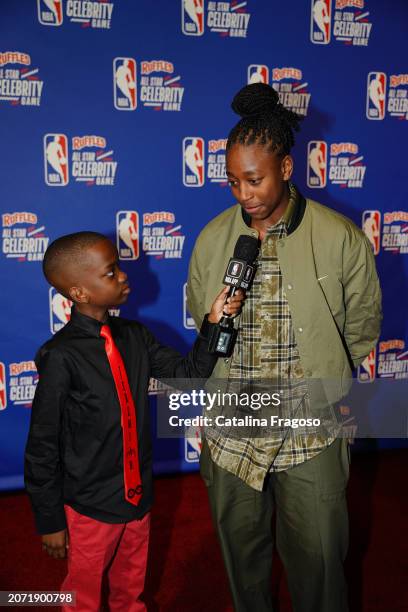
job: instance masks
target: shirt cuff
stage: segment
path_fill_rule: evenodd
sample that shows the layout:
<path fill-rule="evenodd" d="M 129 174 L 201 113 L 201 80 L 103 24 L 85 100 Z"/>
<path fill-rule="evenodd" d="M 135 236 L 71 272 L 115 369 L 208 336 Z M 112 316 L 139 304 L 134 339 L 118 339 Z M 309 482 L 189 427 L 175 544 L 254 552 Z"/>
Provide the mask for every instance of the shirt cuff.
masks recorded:
<path fill-rule="evenodd" d="M 64 530 L 67 526 L 64 508 L 63 508 L 53 515 L 35 514 L 35 522 L 37 531 L 40 535 L 44 535 Z"/>
<path fill-rule="evenodd" d="M 203 338 L 207 340 L 209 340 L 213 331 L 217 324 L 216 323 L 212 323 L 208 321 L 209 314 L 207 313 L 204 317 L 199 333 L 199 335 Z"/>

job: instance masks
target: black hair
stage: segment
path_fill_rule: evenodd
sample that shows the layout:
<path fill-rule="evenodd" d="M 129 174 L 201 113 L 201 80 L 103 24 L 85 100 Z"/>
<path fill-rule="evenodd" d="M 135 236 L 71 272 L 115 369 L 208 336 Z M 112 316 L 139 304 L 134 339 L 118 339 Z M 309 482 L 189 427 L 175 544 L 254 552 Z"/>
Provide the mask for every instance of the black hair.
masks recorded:
<path fill-rule="evenodd" d="M 43 261 L 43 272 L 48 282 L 60 289 L 60 285 L 58 280 L 59 272 L 68 265 L 77 264 L 84 255 L 84 249 L 108 238 L 102 234 L 90 231 L 83 231 L 62 236 L 51 243 L 46 250 Z"/>
<path fill-rule="evenodd" d="M 267 145 L 270 151 L 275 151 L 280 155 L 288 155 L 294 144 L 294 131 L 299 131 L 299 122 L 303 117 L 284 107 L 279 100 L 279 94 L 270 86 L 263 83 L 253 83 L 242 88 L 235 96 L 231 105 L 234 112 L 241 116 L 241 119 L 231 131 L 228 137 L 227 150 L 234 144 L 250 145 L 255 144 Z"/>

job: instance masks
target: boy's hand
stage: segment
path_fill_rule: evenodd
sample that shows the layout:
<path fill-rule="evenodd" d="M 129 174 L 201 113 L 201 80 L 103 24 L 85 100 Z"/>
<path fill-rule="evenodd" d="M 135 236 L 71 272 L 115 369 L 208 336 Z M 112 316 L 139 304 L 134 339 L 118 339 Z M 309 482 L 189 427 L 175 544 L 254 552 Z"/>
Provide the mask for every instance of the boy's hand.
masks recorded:
<path fill-rule="evenodd" d="M 227 285 L 217 296 L 212 306 L 207 320 L 211 323 L 218 323 L 224 313 L 233 316 L 237 315 L 240 311 L 245 297 L 244 292 L 240 289 L 231 297 L 226 301 L 226 296 L 230 288 Z"/>
<path fill-rule="evenodd" d="M 42 535 L 42 547 L 51 557 L 56 558 L 66 558 L 66 549 L 69 547 L 67 529 L 53 533 Z"/>

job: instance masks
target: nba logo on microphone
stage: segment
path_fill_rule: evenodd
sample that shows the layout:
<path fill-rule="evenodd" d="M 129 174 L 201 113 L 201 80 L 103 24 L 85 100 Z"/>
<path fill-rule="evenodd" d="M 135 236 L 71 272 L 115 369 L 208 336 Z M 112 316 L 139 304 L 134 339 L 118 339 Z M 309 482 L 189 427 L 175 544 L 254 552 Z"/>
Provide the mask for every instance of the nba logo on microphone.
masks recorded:
<path fill-rule="evenodd" d="M 387 78 L 384 72 L 369 72 L 367 80 L 366 114 L 367 119 L 374 120 L 380 120 L 384 119 L 385 113 L 385 106 Z"/>
<path fill-rule="evenodd" d="M 135 211 L 118 211 L 116 215 L 117 250 L 118 250 L 120 260 L 135 260 L 139 258 L 139 214 Z"/>
<path fill-rule="evenodd" d="M 187 187 L 201 187 L 204 183 L 204 140 L 199 137 L 187 137 L 183 139 L 183 184 Z"/>
<path fill-rule="evenodd" d="M 63 21 L 63 0 L 37 0 L 38 16 L 39 21 L 42 25 L 53 26 L 60 26 Z"/>
<path fill-rule="evenodd" d="M 5 364 L 2 362 L 0 362 L 0 410 L 4 410 L 7 406 L 7 400 L 6 379 L 6 375 Z"/>
<path fill-rule="evenodd" d="M 311 27 L 310 34 L 311 42 L 315 44 L 327 44 L 330 42 L 331 34 L 331 17 L 332 11 L 331 4 L 331 0 L 312 0 L 311 7 Z"/>
<path fill-rule="evenodd" d="M 327 143 L 324 141 L 310 141 L 308 144 L 307 177 L 307 185 L 311 188 L 323 188 L 326 186 L 327 174 Z"/>
<path fill-rule="evenodd" d="M 362 219 L 362 228 L 364 232 L 369 240 L 371 244 L 373 249 L 374 255 L 378 255 L 380 248 L 380 240 L 381 218 L 381 213 L 377 210 L 367 210 L 363 212 Z"/>
<path fill-rule="evenodd" d="M 204 32 L 204 0 L 181 0 L 182 22 L 182 30 L 183 34 L 193 36 L 201 36 Z"/>
<path fill-rule="evenodd" d="M 72 301 L 59 294 L 52 286 L 49 291 L 50 324 L 50 329 L 52 334 L 56 333 L 66 325 L 70 321 L 71 313 Z"/>
<path fill-rule="evenodd" d="M 357 375 L 358 382 L 363 383 L 369 383 L 374 381 L 376 376 L 376 348 L 374 348 L 364 360 L 358 368 Z"/>
<path fill-rule="evenodd" d="M 65 134 L 46 134 L 44 137 L 44 159 L 45 181 L 48 186 L 66 186 L 69 180 L 68 161 L 68 142 Z"/>
<path fill-rule="evenodd" d="M 113 60 L 113 76 L 114 98 L 114 105 L 117 110 L 135 110 L 137 105 L 136 65 L 136 61 L 132 58 L 118 57 Z"/>
<path fill-rule="evenodd" d="M 247 78 L 248 84 L 258 83 L 262 83 L 269 84 L 269 70 L 267 66 L 263 65 L 250 65 L 248 68 Z"/>

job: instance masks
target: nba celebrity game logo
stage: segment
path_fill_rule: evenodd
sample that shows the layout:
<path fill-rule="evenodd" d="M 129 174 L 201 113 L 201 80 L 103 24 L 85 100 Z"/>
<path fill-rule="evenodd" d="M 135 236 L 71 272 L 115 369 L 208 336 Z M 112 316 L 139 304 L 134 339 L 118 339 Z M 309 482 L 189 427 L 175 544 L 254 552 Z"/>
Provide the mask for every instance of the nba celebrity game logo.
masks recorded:
<path fill-rule="evenodd" d="M 148 256 L 152 256 L 156 259 L 178 259 L 182 257 L 185 238 L 181 231 L 181 225 L 177 224 L 175 214 L 169 211 L 160 211 L 143 213 L 143 227 L 139 230 L 139 215 L 136 210 L 118 211 L 116 218 L 117 249 L 121 260 L 137 260 L 140 255 L 140 250 Z M 140 243 L 140 232 L 142 236 Z"/>
<path fill-rule="evenodd" d="M 181 111 L 182 102 L 185 90 L 181 83 L 181 76 L 175 73 L 175 68 L 172 62 L 165 60 L 140 61 L 140 102 L 145 107 L 150 107 L 157 111 L 161 110 L 166 111 Z"/>
<path fill-rule="evenodd" d="M 13 52 L 8 51 L 4 52 L 0 52 L 0 101 L 10 102 L 11 106 L 40 106 L 44 83 L 39 76 L 39 68 L 31 66 L 31 57 L 26 53 L 15 51 Z"/>
<path fill-rule="evenodd" d="M 246 38 L 251 15 L 247 9 L 248 1 L 233 0 L 230 2 L 225 2 L 198 0 L 181 0 L 181 27 L 183 35 L 192 36 L 202 36 L 205 31 L 205 26 L 211 33 L 216 33 L 223 37 L 240 38 Z"/>
<path fill-rule="evenodd" d="M 72 178 L 79 183 L 84 183 L 88 186 L 114 186 L 118 164 L 113 158 L 114 151 L 108 147 L 106 138 L 102 136 L 92 135 L 72 137 Z"/>
<path fill-rule="evenodd" d="M 373 71 L 368 74 L 367 81 L 366 110 L 366 118 L 372 120 L 383 120 L 387 115 L 402 120 L 408 119 L 408 74 L 392 74 L 387 80 L 387 75 L 383 72 L 379 72 Z M 387 81 L 388 83 L 388 96 L 387 93 Z"/>
<path fill-rule="evenodd" d="M 146 255 L 153 256 L 157 259 L 182 259 L 185 236 L 181 231 L 182 227 L 180 224 L 176 224 L 176 217 L 174 213 L 169 211 L 157 211 L 155 212 L 148 212 L 143 214 L 143 234 L 142 247 L 143 251 Z"/>
<path fill-rule="evenodd" d="M 69 22 L 80 24 L 82 28 L 93 28 L 105 30 L 110 29 L 111 25 L 114 3 L 103 0 L 94 1 L 90 0 L 37 0 L 38 19 L 41 24 L 47 26 L 61 26 L 64 20 L 64 14 Z"/>
<path fill-rule="evenodd" d="M 94 135 L 87 135 L 83 136 L 73 136 L 72 141 L 71 175 L 75 182 L 84 183 L 88 186 L 114 186 L 118 164 L 113 158 L 114 151 L 108 148 L 106 139 L 102 136 Z M 47 134 L 44 138 L 44 155 L 45 181 L 48 186 L 66 186 L 69 181 L 69 162 L 68 139 L 65 134 Z"/>
<path fill-rule="evenodd" d="M 394 254 L 408 254 L 408 211 L 393 211 L 391 212 L 385 212 L 383 216 L 383 225 L 382 246 L 383 250 L 392 252 Z"/>
<path fill-rule="evenodd" d="M 2 252 L 9 258 L 15 259 L 19 262 L 23 262 L 42 261 L 49 242 L 49 237 L 45 235 L 45 226 L 40 224 L 37 215 L 31 212 L 14 212 L 2 214 Z"/>
<path fill-rule="evenodd" d="M 338 185 L 343 188 L 362 188 L 367 167 L 363 164 L 364 156 L 360 154 L 359 147 L 356 143 L 346 142 L 332 143 L 329 148 L 325 141 L 311 141 L 308 143 L 307 172 L 307 185 L 311 188 L 321 188 L 325 187 L 328 179 L 332 185 Z M 327 158 L 330 151 L 330 159 Z"/>
<path fill-rule="evenodd" d="M 367 46 L 369 41 L 372 28 L 372 24 L 369 20 L 370 14 L 365 5 L 365 0 L 311 0 L 311 16 L 310 37 L 311 43 L 325 45 L 330 43 L 332 38 L 346 45 L 359 46 Z"/>

